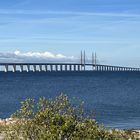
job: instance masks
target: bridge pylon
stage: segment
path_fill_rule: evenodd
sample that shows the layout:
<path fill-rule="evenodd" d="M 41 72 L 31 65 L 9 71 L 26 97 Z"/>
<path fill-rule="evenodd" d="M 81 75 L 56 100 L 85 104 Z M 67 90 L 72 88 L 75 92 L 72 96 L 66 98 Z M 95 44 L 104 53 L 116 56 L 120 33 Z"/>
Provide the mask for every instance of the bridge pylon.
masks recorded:
<path fill-rule="evenodd" d="M 81 51 L 81 59 L 80 57 L 81 64 L 81 68 L 83 68 L 83 66 L 85 71 L 86 59 L 86 55 L 85 50 L 83 51 Z"/>
<path fill-rule="evenodd" d="M 92 52 L 92 59 L 91 59 L 93 67 L 93 70 L 96 70 L 97 61 L 97 57 L 96 52 Z"/>

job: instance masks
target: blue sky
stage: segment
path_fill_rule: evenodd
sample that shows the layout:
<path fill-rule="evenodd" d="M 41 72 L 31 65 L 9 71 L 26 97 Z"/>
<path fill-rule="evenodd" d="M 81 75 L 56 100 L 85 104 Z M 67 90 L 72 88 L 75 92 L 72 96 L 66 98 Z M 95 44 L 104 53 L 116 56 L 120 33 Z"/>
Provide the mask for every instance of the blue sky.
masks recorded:
<path fill-rule="evenodd" d="M 62 54 L 69 57 L 73 56 L 78 57 L 80 50 L 86 50 L 87 53 L 87 57 L 90 57 L 92 51 L 96 51 L 101 64 L 102 63 L 120 65 L 139 66 L 140 64 L 140 7 L 140 0 L 13 0 L 4 0 L 0 2 L 0 52 L 6 54 L 15 52 L 17 50 L 24 54 L 31 52 L 40 52 L 41 54 L 46 51 L 55 54 Z"/>

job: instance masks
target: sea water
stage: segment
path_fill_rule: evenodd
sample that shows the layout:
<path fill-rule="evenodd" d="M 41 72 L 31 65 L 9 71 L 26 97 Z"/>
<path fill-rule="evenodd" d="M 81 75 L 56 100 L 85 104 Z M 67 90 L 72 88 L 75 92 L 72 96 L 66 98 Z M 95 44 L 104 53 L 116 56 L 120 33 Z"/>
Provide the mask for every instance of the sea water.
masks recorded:
<path fill-rule="evenodd" d="M 106 127 L 121 128 L 140 128 L 140 72 L 94 72 L 89 72 L 20 72 L 14 72 L 16 73 L 10 72 L 5 73 L 0 71 L 0 118 L 7 118 L 20 107 L 20 102 L 28 98 L 39 99 L 40 97 L 53 98 L 57 96 L 61 93 L 67 94 L 72 101 L 74 97 L 85 102 L 84 107 L 87 112 L 93 111 L 95 113 L 95 117 L 98 122 L 102 124 L 103 123 Z"/>

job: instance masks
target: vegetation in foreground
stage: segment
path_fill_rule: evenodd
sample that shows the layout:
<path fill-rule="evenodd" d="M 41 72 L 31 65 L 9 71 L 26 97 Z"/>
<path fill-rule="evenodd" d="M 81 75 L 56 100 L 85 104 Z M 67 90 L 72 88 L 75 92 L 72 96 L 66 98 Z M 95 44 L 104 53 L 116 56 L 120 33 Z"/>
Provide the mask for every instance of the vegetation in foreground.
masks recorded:
<path fill-rule="evenodd" d="M 32 99 L 27 99 L 23 102 L 22 103 L 21 107 L 17 112 L 12 115 L 12 118 L 17 121 L 15 121 L 9 125 L 2 127 L 1 133 L 4 129 L 4 139 L 7 140 L 128 140 L 130 139 L 135 140 L 139 140 L 139 136 L 136 132 L 130 131 L 131 130 L 126 131 L 111 129 L 107 129 L 97 123 L 94 119 L 90 119 L 89 117 L 84 117 L 83 108 L 82 110 L 81 104 L 79 105 L 73 105 L 70 101 L 66 95 L 61 94 L 61 95 L 57 97 L 53 100 L 48 100 L 44 98 L 41 98 L 37 103 Z"/>

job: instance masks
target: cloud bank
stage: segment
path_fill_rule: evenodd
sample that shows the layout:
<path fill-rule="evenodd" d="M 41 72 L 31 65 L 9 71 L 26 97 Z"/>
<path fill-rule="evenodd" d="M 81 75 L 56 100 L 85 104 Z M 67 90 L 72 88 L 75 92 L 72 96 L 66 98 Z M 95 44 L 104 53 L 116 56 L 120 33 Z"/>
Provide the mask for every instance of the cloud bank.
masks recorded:
<path fill-rule="evenodd" d="M 0 62 L 71 62 L 76 60 L 77 59 L 73 56 L 66 56 L 62 54 L 55 54 L 47 51 L 45 52 L 22 52 L 18 50 L 14 51 L 16 52 L 8 53 L 0 53 Z"/>

